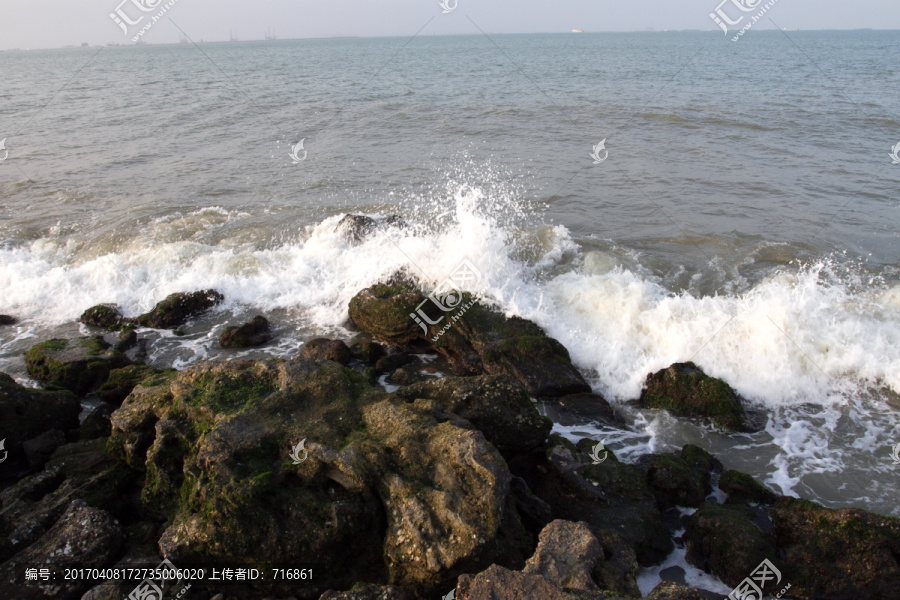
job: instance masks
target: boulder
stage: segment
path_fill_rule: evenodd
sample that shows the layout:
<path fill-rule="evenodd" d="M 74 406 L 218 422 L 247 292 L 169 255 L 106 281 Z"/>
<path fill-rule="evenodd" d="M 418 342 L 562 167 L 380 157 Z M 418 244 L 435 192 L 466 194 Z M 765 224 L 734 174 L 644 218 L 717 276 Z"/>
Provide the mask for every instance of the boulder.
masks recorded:
<path fill-rule="evenodd" d="M 84 324 L 95 327 L 105 329 L 113 329 L 118 327 L 125 319 L 116 305 L 110 304 L 100 304 L 85 310 L 79 318 L 78 321 Z"/>
<path fill-rule="evenodd" d="M 364 364 L 370 366 L 374 366 L 377 361 L 386 355 L 385 348 L 376 342 L 370 341 L 365 341 L 354 345 L 351 350 L 355 358 Z"/>
<path fill-rule="evenodd" d="M 96 393 L 101 400 L 116 407 L 121 405 L 125 398 L 141 383 L 151 378 L 158 378 L 162 381 L 170 377 L 175 373 L 175 369 L 160 370 L 145 364 L 136 364 L 112 370 L 104 383 L 97 388 Z"/>
<path fill-rule="evenodd" d="M 726 502 L 730 504 L 745 504 L 749 503 L 768 504 L 774 504 L 779 496 L 756 481 L 749 475 L 733 470 L 729 470 L 722 475 L 719 482 L 719 488 L 728 495 Z"/>
<path fill-rule="evenodd" d="M 25 456 L 22 443 L 50 430 L 68 431 L 78 427 L 81 408 L 77 398 L 69 392 L 52 392 L 28 389 L 18 384 L 8 375 L 0 373 L 0 413 L 3 423 L 2 439 L 5 439 L 5 451 L 9 452 L 5 468 L 14 464 L 25 465 Z"/>
<path fill-rule="evenodd" d="M 389 354 L 378 359 L 375 363 L 375 369 L 380 372 L 385 373 L 390 373 L 409 364 L 416 362 L 416 357 L 407 352 L 401 352 L 397 353 Z"/>
<path fill-rule="evenodd" d="M 119 352 L 125 352 L 137 346 L 138 342 L 138 338 L 134 324 L 128 323 L 130 324 L 121 325 L 119 333 L 118 340 L 113 348 Z"/>
<path fill-rule="evenodd" d="M 126 366 L 131 362 L 124 354 L 110 349 L 110 345 L 100 336 L 71 339 L 54 339 L 38 344 L 30 349 L 25 356 L 25 363 L 28 374 L 34 379 L 48 386 L 68 389 L 78 394 L 84 394 L 95 389 L 105 382 L 112 370 Z"/>
<path fill-rule="evenodd" d="M 358 584 L 348 591 L 339 592 L 337 591 L 326 591 L 318 600 L 416 600 L 414 594 L 407 589 L 395 586 L 386 586 L 370 584 Z"/>
<path fill-rule="evenodd" d="M 591 532 L 586 523 L 555 520 L 541 532 L 535 553 L 527 562 L 523 572 L 542 576 L 548 581 L 563 589 L 598 592 L 599 588 L 591 575 L 598 561 L 602 561 L 602 551 L 599 541 Z"/>
<path fill-rule="evenodd" d="M 709 419 L 715 425 L 731 431 L 741 431 L 744 427 L 744 412 L 740 399 L 731 387 L 722 380 L 708 376 L 692 362 L 675 364 L 665 369 L 649 375 L 640 398 L 641 406 L 657 409 L 665 409 L 677 415 L 705 418 Z"/>
<path fill-rule="evenodd" d="M 542 335 L 540 336 L 521 336 L 500 342 L 485 348 L 481 355 L 485 371 L 494 374 L 508 373 L 518 380 L 534 395 L 555 397 L 590 392 L 590 388 L 582 376 L 572 365 L 568 350 L 555 339 Z"/>
<path fill-rule="evenodd" d="M 633 549 L 639 563 L 645 566 L 657 564 L 671 552 L 673 545 L 669 533 L 664 526 L 652 489 L 647 485 L 645 473 L 637 466 L 621 463 L 608 451 L 608 459 L 599 464 L 593 464 L 589 456 L 591 442 L 584 440 L 577 447 L 554 433 L 546 444 L 531 453 L 509 460 L 512 473 L 523 478 L 532 492 L 551 507 L 553 518 L 571 521 L 585 521 L 598 539 L 603 539 L 604 531 L 618 535 Z"/>
<path fill-rule="evenodd" d="M 647 467 L 647 480 L 656 498 L 658 505 L 662 510 L 676 506 L 689 507 L 698 507 L 703 503 L 706 493 L 704 483 L 709 486 L 709 474 L 706 475 L 706 480 L 685 461 L 678 456 L 670 455 L 653 455 L 649 460 Z"/>
<path fill-rule="evenodd" d="M 239 326 L 228 326 L 218 338 L 219 345 L 224 348 L 244 348 L 260 346 L 268 342 L 271 338 L 270 329 L 270 325 L 267 319 L 262 316 L 256 316 L 250 321 Z"/>
<path fill-rule="evenodd" d="M 100 438 L 108 438 L 111 432 L 111 426 L 110 417 L 115 407 L 106 403 L 101 403 L 90 411 L 83 421 L 79 430 L 79 441 L 88 441 Z"/>
<path fill-rule="evenodd" d="M 712 493 L 711 478 L 712 473 L 721 473 L 723 469 L 722 463 L 715 457 L 701 448 L 695 445 L 688 444 L 683 447 L 680 455 L 680 459 L 695 472 L 700 479 L 703 489 L 704 497 Z"/>
<path fill-rule="evenodd" d="M 151 311 L 136 318 L 135 322 L 142 326 L 157 329 L 174 329 L 182 325 L 191 319 L 201 315 L 224 300 L 224 296 L 215 290 L 206 290 L 190 293 L 175 293 L 170 295 L 155 306 Z"/>
<path fill-rule="evenodd" d="M 419 303 L 423 301 L 422 294 L 410 284 L 402 283 L 380 284 L 362 290 L 349 302 L 349 315 L 354 324 L 368 334 L 391 345 L 404 346 L 421 338 L 423 332 L 411 317 Z"/>
<path fill-rule="evenodd" d="M 19 598 L 63 599 L 77 598 L 92 585 L 85 579 L 63 580 L 62 573 L 66 567 L 89 568 L 103 568 L 111 565 L 122 546 L 124 539 L 123 531 L 119 522 L 106 512 L 89 506 L 83 502 L 76 500 L 71 503 L 66 511 L 56 524 L 33 544 L 0 566 L 0 584 L 9 596 Z M 49 581 L 23 582 L 19 572 L 27 568 L 49 564 L 54 566 L 58 577 Z"/>
<path fill-rule="evenodd" d="M 51 456 L 58 448 L 66 443 L 66 437 L 63 431 L 53 429 L 23 443 L 23 450 L 29 465 L 32 470 L 38 471 L 42 469 Z"/>
<path fill-rule="evenodd" d="M 0 315 L 0 326 L 9 326 L 14 325 L 18 323 L 18 319 L 9 315 Z"/>
<path fill-rule="evenodd" d="M 773 522 L 779 549 L 783 552 L 783 560 L 774 561 L 791 585 L 790 596 L 800 598 L 827 598 L 831 600 L 871 600 L 896 597 L 900 584 L 900 519 L 882 516 L 858 509 L 831 510 L 809 501 L 781 496 L 769 512 Z"/>
<path fill-rule="evenodd" d="M 676 582 L 666 581 L 657 585 L 644 600 L 708 600 L 708 597 L 702 594 L 697 590 Z"/>
<path fill-rule="evenodd" d="M 469 421 L 476 428 L 507 458 L 532 451 L 542 445 L 550 433 L 552 422 L 539 414 L 526 391 L 510 377 L 505 375 L 497 376 L 484 375 L 477 377 L 448 377 L 423 381 L 397 391 L 394 395 L 410 402 L 419 399 L 435 400 L 446 412 L 457 415 Z"/>
<path fill-rule="evenodd" d="M 408 226 L 400 216 L 392 215 L 379 220 L 363 215 L 358 215 L 346 214 L 339 222 L 335 228 L 335 233 L 339 233 L 352 243 L 356 243 L 360 242 L 374 232 L 380 227 L 397 227 L 402 228 Z"/>
<path fill-rule="evenodd" d="M 613 592 L 579 592 L 567 593 L 540 575 L 513 571 L 493 564 L 490 568 L 477 575 L 464 575 L 460 577 L 455 593 L 455 600 L 523 600 L 527 599 L 554 600 L 630 600 Z"/>
<path fill-rule="evenodd" d="M 317 360 L 330 360 L 346 366 L 350 363 L 352 356 L 350 349 L 343 341 L 323 338 L 317 338 L 305 343 L 299 355 L 303 358 Z"/>
<path fill-rule="evenodd" d="M 717 576 L 730 586 L 735 586 L 751 574 L 756 567 L 765 559 L 774 561 L 777 555 L 775 541 L 771 531 L 764 531 L 754 520 L 754 514 L 745 507 L 708 505 L 703 506 L 687 520 L 683 539 L 686 545 L 686 558 L 689 563 L 700 569 Z"/>

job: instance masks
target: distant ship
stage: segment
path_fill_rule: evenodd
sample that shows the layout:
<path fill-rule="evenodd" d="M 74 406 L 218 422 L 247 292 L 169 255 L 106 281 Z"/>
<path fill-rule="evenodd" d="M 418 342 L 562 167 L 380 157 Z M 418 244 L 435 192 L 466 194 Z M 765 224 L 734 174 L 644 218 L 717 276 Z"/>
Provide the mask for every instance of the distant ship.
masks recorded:
<path fill-rule="evenodd" d="M 582 33 L 585 32 L 581 29 L 572 29 L 571 32 L 574 33 Z"/>
<path fill-rule="evenodd" d="M 273 30 L 266 29 L 265 40 L 273 41 L 278 39 L 275 35 Z"/>
<path fill-rule="evenodd" d="M 232 30 L 230 30 L 230 41 L 233 42 L 238 42 L 239 40 L 235 35 L 234 31 Z"/>

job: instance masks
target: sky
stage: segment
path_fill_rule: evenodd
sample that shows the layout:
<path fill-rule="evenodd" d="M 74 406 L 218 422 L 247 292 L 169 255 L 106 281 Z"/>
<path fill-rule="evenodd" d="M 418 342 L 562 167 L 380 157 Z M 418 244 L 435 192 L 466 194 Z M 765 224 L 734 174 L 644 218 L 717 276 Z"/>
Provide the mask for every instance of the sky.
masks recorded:
<path fill-rule="evenodd" d="M 171 19 L 194 41 L 225 41 L 232 35 L 243 40 L 262 39 L 269 28 L 281 39 L 350 36 L 411 36 L 424 26 L 423 34 L 476 34 L 476 26 L 491 33 L 567 32 L 576 27 L 587 32 L 696 29 L 711 30 L 717 27 L 709 16 L 722 0 L 475 0 L 443 0 L 456 8 L 445 15 L 438 0 L 176 0 L 174 6 L 141 38 L 148 43 L 177 43 L 181 35 Z M 132 31 L 127 35 L 109 16 L 119 7 L 134 21 L 141 13 L 131 2 L 160 7 L 173 0 L 123 0 L 55 0 L 0 0 L 0 49 L 38 49 L 80 45 L 131 44 Z M 900 4 L 895 0 L 778 0 L 755 29 L 774 28 L 769 18 L 780 27 L 805 29 L 900 29 Z M 731 1 L 764 5 L 766 0 L 728 0 L 723 10 L 735 15 L 740 14 Z"/>

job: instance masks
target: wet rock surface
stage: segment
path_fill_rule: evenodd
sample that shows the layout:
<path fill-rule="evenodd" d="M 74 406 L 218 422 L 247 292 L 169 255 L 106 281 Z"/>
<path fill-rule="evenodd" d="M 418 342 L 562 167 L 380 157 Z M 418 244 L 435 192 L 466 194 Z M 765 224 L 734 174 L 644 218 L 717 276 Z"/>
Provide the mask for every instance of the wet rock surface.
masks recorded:
<path fill-rule="evenodd" d="M 189 293 L 175 293 L 170 295 L 155 306 L 151 311 L 136 318 L 134 322 L 142 326 L 157 329 L 174 329 L 184 324 L 189 320 L 201 315 L 224 300 L 224 296 L 215 290 L 205 290 Z"/>
<path fill-rule="evenodd" d="M 330 360 L 344 365 L 348 365 L 353 357 L 350 349 L 342 340 L 334 340 L 323 338 L 317 338 L 305 343 L 300 353 L 300 357 L 315 360 Z"/>
<path fill-rule="evenodd" d="M 271 339 L 270 326 L 269 322 L 264 316 L 256 316 L 250 321 L 239 326 L 228 326 L 218 338 L 219 345 L 224 348 L 246 348 L 260 346 L 266 343 Z"/>
<path fill-rule="evenodd" d="M 744 410 L 739 398 L 732 388 L 724 381 L 707 376 L 702 370 L 693 363 L 679 363 L 648 376 L 645 386 L 640 398 L 640 405 L 649 408 L 665 409 L 679 415 L 706 418 L 716 425 L 728 430 L 739 431 L 745 428 Z"/>
<path fill-rule="evenodd" d="M 47 386 L 66 389 L 78 394 L 83 394 L 96 389 L 106 381 L 111 371 L 128 365 L 130 361 L 123 353 L 115 351 L 100 335 L 73 339 L 55 339 L 35 345 L 26 353 L 25 364 L 29 376 Z"/>

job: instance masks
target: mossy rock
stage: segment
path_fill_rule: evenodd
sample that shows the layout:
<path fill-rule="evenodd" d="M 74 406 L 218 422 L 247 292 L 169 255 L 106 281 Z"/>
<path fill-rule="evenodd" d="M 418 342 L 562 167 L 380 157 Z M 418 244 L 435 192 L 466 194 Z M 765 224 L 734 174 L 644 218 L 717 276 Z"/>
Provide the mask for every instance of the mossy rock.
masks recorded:
<path fill-rule="evenodd" d="M 722 476 L 719 483 L 719 488 L 728 495 L 726 502 L 730 504 L 745 504 L 749 503 L 774 504 L 779 496 L 768 489 L 749 475 L 735 470 L 728 470 Z"/>
<path fill-rule="evenodd" d="M 352 354 L 350 349 L 342 340 L 333 340 L 325 338 L 316 338 L 305 343 L 301 351 L 301 357 L 316 360 L 330 360 L 347 366 L 351 362 Z"/>
<path fill-rule="evenodd" d="M 721 473 L 724 467 L 720 461 L 705 450 L 696 445 L 688 444 L 682 448 L 680 455 L 681 460 L 685 462 L 699 476 L 703 486 L 704 497 L 712 492 L 711 477 L 712 473 Z"/>
<path fill-rule="evenodd" d="M 744 412 L 740 399 L 731 387 L 724 381 L 708 376 L 692 362 L 676 364 L 648 376 L 640 398 L 640 404 L 646 408 L 665 409 L 677 415 L 706 418 L 710 419 L 715 425 L 731 431 L 741 431 L 744 427 Z"/>
<path fill-rule="evenodd" d="M 174 329 L 184 324 L 189 320 L 201 315 L 211 308 L 219 304 L 224 300 L 224 296 L 216 290 L 204 290 L 191 293 L 175 293 L 170 295 L 155 306 L 151 311 L 136 318 L 135 322 L 142 326 L 157 329 Z"/>
<path fill-rule="evenodd" d="M 91 326 L 106 329 L 115 329 L 121 324 L 124 318 L 118 308 L 112 304 L 100 304 L 85 310 L 79 318 L 79 322 Z"/>
<path fill-rule="evenodd" d="M 32 347 L 25 355 L 25 364 L 29 375 L 43 384 L 71 390 L 77 394 L 84 394 L 97 388 L 104 383 L 113 369 L 124 367 L 130 363 L 129 359 L 122 353 L 110 349 L 110 345 L 100 336 L 69 339 L 52 339 Z"/>
<path fill-rule="evenodd" d="M 424 295 L 409 283 L 400 283 L 395 285 L 379 284 L 361 291 L 349 302 L 349 317 L 357 327 L 378 339 L 393 345 L 407 345 L 423 336 L 423 331 L 411 316 L 424 299 Z"/>
<path fill-rule="evenodd" d="M 792 584 L 791 595 L 800 598 L 826 598 L 838 600 L 872 600 L 897 597 L 900 580 L 900 519 L 879 515 L 858 509 L 829 509 L 810 501 L 781 497 L 769 511 L 773 522 L 779 548 L 783 553 L 783 572 Z"/>
<path fill-rule="evenodd" d="M 659 506 L 664 509 L 676 506 L 689 507 L 699 507 L 703 502 L 706 495 L 703 477 L 686 462 L 678 456 L 666 455 L 653 455 L 649 461 L 647 471 L 647 480 L 649 485 L 653 490 Z"/>
<path fill-rule="evenodd" d="M 160 370 L 148 365 L 132 365 L 112 370 L 106 380 L 96 391 L 99 398 L 103 401 L 118 407 L 135 387 L 150 377 L 165 376 L 172 377 L 177 372 L 173 369 Z"/>
<path fill-rule="evenodd" d="M 23 387 L 7 374 L 0 373 L 0 413 L 2 420 L 2 439 L 6 440 L 5 447 L 8 457 L 2 468 L 8 468 L 14 465 L 25 467 L 25 455 L 22 448 L 23 443 L 51 430 L 68 431 L 78 427 L 81 408 L 78 399 L 71 392 L 35 390 Z"/>
<path fill-rule="evenodd" d="M 266 343 L 271 339 L 270 326 L 269 322 L 265 317 L 257 316 L 250 321 L 239 326 L 228 326 L 218 338 L 219 345 L 224 348 L 246 348 L 260 346 Z"/>
<path fill-rule="evenodd" d="M 687 548 L 686 559 L 690 564 L 717 576 L 730 586 L 735 586 L 752 573 L 763 560 L 768 559 L 774 562 L 777 555 L 774 535 L 761 529 L 754 521 L 754 513 L 743 507 L 705 504 L 687 520 L 685 533 L 683 537 Z"/>
<path fill-rule="evenodd" d="M 589 393 L 591 389 L 580 373 L 573 366 L 567 349 L 555 339 L 544 336 L 519 336 L 498 343 L 487 348 L 481 353 L 486 371 L 493 374 L 508 373 L 518 380 L 532 394 L 539 397 L 555 397 L 581 393 Z"/>

